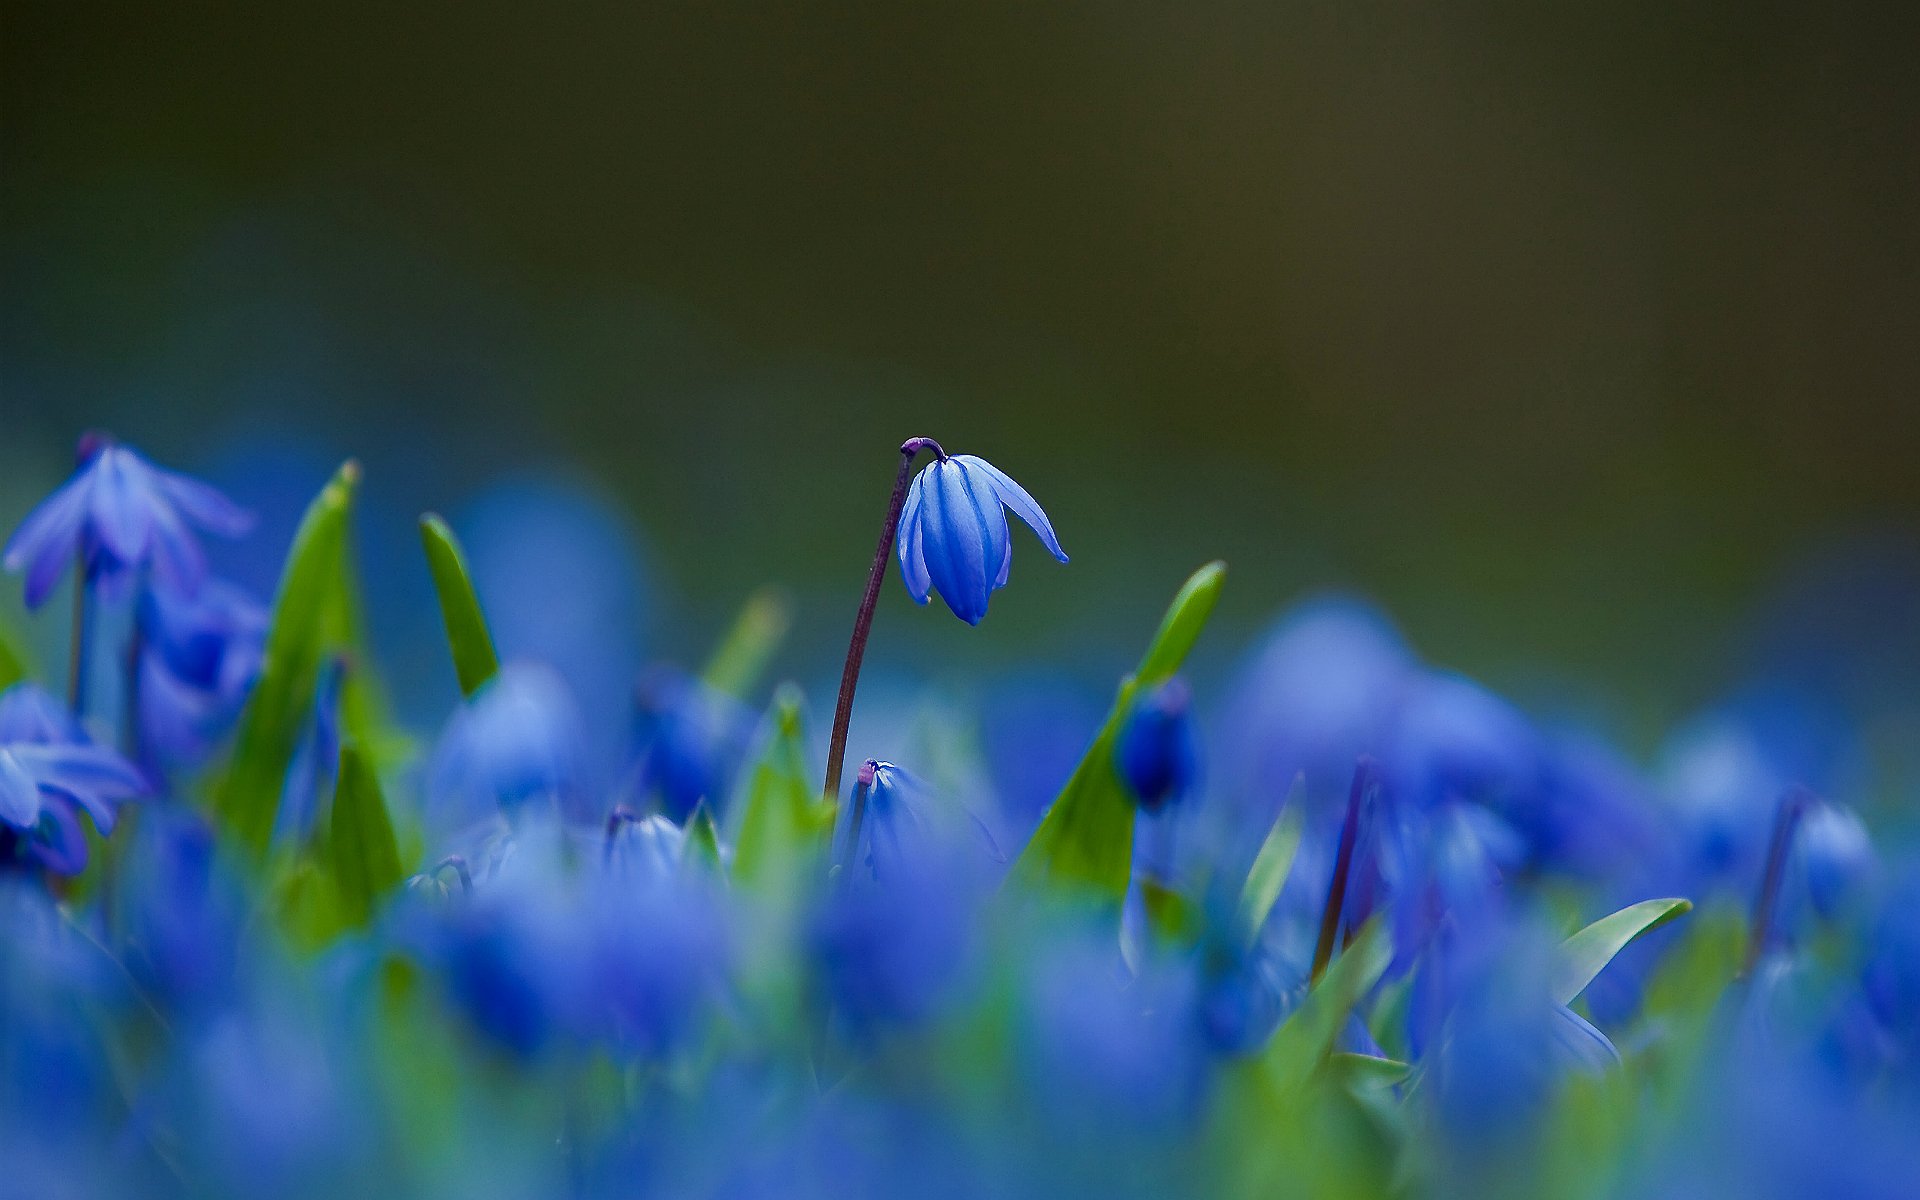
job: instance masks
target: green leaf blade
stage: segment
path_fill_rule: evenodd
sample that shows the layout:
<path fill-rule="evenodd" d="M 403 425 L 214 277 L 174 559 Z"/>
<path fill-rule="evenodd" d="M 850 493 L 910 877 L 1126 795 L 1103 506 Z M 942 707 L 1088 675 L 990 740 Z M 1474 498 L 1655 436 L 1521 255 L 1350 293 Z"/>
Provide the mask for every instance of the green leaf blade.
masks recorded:
<path fill-rule="evenodd" d="M 1137 690 L 1169 680 L 1180 668 L 1214 608 L 1225 574 L 1225 564 L 1215 561 L 1195 572 L 1175 596 L 1136 674 L 1123 681 L 1114 704 L 1101 730 L 1016 862 L 1012 874 L 1028 886 L 1051 882 L 1084 888 L 1116 905 L 1124 900 L 1130 881 L 1134 804 L 1113 763 L 1113 749 Z"/>
<path fill-rule="evenodd" d="M 462 694 L 470 698 L 499 672 L 499 662 L 493 638 L 478 599 L 462 548 L 450 527 L 439 516 L 430 513 L 421 517 L 420 528 L 425 553 L 438 597 L 445 630 Z"/>
<path fill-rule="evenodd" d="M 360 749 L 349 742 L 342 750 L 330 823 L 328 853 L 344 917 L 350 925 L 365 926 L 382 902 L 401 884 L 404 875 L 395 835 L 379 778 Z"/>
<path fill-rule="evenodd" d="M 1371 989 L 1392 962 L 1392 945 L 1376 918 L 1363 928 L 1359 936 L 1334 961 L 1299 1006 L 1278 1029 L 1260 1057 L 1260 1066 L 1270 1085 L 1283 1094 L 1299 1089 L 1329 1055 L 1355 1003 Z"/>
<path fill-rule="evenodd" d="M 1213 612 L 1225 581 L 1226 563 L 1217 560 L 1202 567 L 1187 580 L 1169 607 L 1155 636 L 1135 673 L 1137 687 L 1148 688 L 1165 682 L 1178 672 Z"/>
<path fill-rule="evenodd" d="M 1691 910 L 1692 902 L 1681 898 L 1664 898 L 1639 902 L 1593 922 L 1566 939 L 1561 946 L 1561 958 L 1552 980 L 1555 1001 L 1562 1004 L 1571 1003 L 1627 944 L 1642 934 L 1679 917 Z"/>
<path fill-rule="evenodd" d="M 1250 945 L 1258 936 L 1283 888 L 1302 839 L 1304 819 L 1302 807 L 1290 801 L 1282 808 L 1263 843 L 1241 893 L 1239 912 L 1239 922 L 1244 940 Z"/>
<path fill-rule="evenodd" d="M 790 605 L 782 592 L 768 588 L 756 592 L 748 600 L 702 672 L 702 681 L 714 690 L 743 699 L 750 697 L 791 626 Z"/>
<path fill-rule="evenodd" d="M 817 794 L 817 780 L 808 764 L 801 691 L 790 683 L 777 690 L 770 714 L 767 743 L 749 772 L 731 869 L 733 878 L 745 884 L 780 889 L 804 862 L 821 851 L 831 831 L 834 813 L 830 805 L 823 805 Z"/>
<path fill-rule="evenodd" d="M 312 701 L 323 661 L 330 655 L 350 650 L 358 635 L 350 558 L 350 518 L 360 473 L 357 462 L 346 462 L 309 506 L 296 533 L 276 595 L 261 671 L 242 714 L 230 765 L 215 790 L 214 811 L 244 855 L 257 863 L 265 859 L 275 826 L 284 779 Z"/>

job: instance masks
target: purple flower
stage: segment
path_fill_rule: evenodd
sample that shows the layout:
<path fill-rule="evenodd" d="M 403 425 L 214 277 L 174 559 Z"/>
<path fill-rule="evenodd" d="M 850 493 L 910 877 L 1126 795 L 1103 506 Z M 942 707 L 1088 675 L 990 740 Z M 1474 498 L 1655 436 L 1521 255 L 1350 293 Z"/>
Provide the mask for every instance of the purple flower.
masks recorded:
<path fill-rule="evenodd" d="M 239 536 L 250 528 L 253 517 L 207 484 L 153 466 L 131 448 L 103 439 L 83 444 L 83 461 L 73 477 L 29 514 L 9 540 L 0 561 L 7 571 L 25 574 L 27 607 L 38 607 L 52 591 L 68 565 L 84 556 L 87 582 L 116 591 L 126 586 L 138 569 L 150 566 L 159 582 L 182 593 L 196 591 L 206 571 L 205 557 L 192 528 L 225 536 Z"/>
<path fill-rule="evenodd" d="M 1058 561 L 1068 561 L 1046 515 L 1031 495 L 1003 472 L 974 455 L 942 456 L 914 477 L 902 512 L 896 544 L 905 585 L 917 603 L 926 604 L 931 588 L 938 591 L 956 616 L 972 625 L 986 615 L 990 594 L 1008 582 L 1012 549 L 1005 509 L 1010 509 L 1029 525 Z"/>

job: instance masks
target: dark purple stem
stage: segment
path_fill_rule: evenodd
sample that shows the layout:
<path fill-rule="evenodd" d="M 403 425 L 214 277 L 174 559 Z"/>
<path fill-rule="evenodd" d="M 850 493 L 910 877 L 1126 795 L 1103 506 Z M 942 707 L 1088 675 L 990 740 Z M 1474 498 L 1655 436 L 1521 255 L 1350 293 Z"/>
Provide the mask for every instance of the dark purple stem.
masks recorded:
<path fill-rule="evenodd" d="M 1342 918 L 1354 851 L 1358 836 L 1362 805 L 1375 773 L 1374 761 L 1364 755 L 1357 763 L 1341 833 L 1333 872 L 1310 971 L 1310 986 L 1318 982 L 1330 962 Z"/>
<path fill-rule="evenodd" d="M 1761 959 L 1771 932 L 1787 859 L 1799 820 L 1815 798 L 1805 787 L 1793 786 L 1784 793 L 1777 807 L 1762 881 L 1754 906 L 1747 949 L 1741 973 L 1743 977 L 1750 975 Z"/>
<path fill-rule="evenodd" d="M 840 685 L 829 749 L 827 770 L 823 795 L 837 803 L 854 696 L 875 610 L 911 477 L 913 462 L 922 450 L 931 450 L 943 460 L 947 457 L 943 449 L 931 438 L 915 437 L 900 446 L 901 462 L 863 597 L 857 615 Z"/>
<path fill-rule="evenodd" d="M 84 720 L 87 697 L 87 676 L 90 670 L 91 622 L 90 590 L 87 579 L 87 554 L 84 549 L 79 553 L 74 575 L 69 664 L 69 707 L 76 720 Z"/>

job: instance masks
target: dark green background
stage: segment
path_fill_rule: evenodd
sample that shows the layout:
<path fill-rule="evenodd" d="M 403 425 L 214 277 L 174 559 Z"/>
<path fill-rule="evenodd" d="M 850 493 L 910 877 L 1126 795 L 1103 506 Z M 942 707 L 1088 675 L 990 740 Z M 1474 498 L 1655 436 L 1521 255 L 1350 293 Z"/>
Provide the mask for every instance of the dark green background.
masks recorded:
<path fill-rule="evenodd" d="M 794 586 L 807 636 L 823 644 L 848 621 L 899 439 L 922 433 L 993 458 L 1042 498 L 1076 561 L 1060 571 L 1026 542 L 984 634 L 911 614 L 892 592 L 880 626 L 887 645 L 982 667 L 1033 653 L 1119 663 L 1187 568 L 1218 554 L 1235 566 L 1223 616 L 1238 636 L 1301 590 L 1340 583 L 1376 594 L 1433 656 L 1513 686 L 1541 676 L 1596 680 L 1648 722 L 1694 702 L 1724 676 L 1751 600 L 1809 548 L 1862 527 L 1907 537 L 1916 520 L 1920 267 L 1920 8 L 1895 4 L 1594 3 L 934 4 L 6 4 L 0 48 L 0 393 L 10 469 L 38 480 L 81 425 L 103 422 L 187 466 L 253 429 L 286 427 L 367 457 L 371 477 L 458 497 L 492 472 L 576 462 L 628 501 L 675 596 L 660 652 L 688 658 L 740 592 L 764 578 Z"/>

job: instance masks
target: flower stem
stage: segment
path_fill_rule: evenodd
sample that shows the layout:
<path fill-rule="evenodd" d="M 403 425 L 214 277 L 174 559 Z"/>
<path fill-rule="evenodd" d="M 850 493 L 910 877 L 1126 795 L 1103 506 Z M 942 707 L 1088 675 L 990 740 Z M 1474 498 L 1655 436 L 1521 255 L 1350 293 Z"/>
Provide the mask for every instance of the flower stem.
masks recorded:
<path fill-rule="evenodd" d="M 1761 959 L 1771 932 L 1788 854 L 1799 820 L 1815 798 L 1805 787 L 1793 786 L 1784 793 L 1777 807 L 1763 876 L 1753 911 L 1747 948 L 1741 972 L 1742 977 L 1749 976 Z"/>
<path fill-rule="evenodd" d="M 90 666 L 92 605 L 86 571 L 86 552 L 82 550 L 74 573 L 69 662 L 69 707 L 76 720 L 84 720 L 88 694 L 88 677 Z"/>
<path fill-rule="evenodd" d="M 823 794 L 829 800 L 837 803 L 854 696 L 875 610 L 911 477 L 914 459 L 922 450 L 931 450 L 944 460 L 946 454 L 933 439 L 918 437 L 907 440 L 900 448 L 901 461 L 865 590 L 856 618 L 840 685 L 828 755 L 828 762 Z"/>
<path fill-rule="evenodd" d="M 1342 918 L 1363 803 L 1373 783 L 1376 768 L 1371 758 L 1363 756 L 1357 763 L 1341 833 L 1326 905 L 1323 913 L 1310 973 L 1309 986 L 1319 981 L 1330 961 Z"/>

